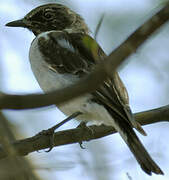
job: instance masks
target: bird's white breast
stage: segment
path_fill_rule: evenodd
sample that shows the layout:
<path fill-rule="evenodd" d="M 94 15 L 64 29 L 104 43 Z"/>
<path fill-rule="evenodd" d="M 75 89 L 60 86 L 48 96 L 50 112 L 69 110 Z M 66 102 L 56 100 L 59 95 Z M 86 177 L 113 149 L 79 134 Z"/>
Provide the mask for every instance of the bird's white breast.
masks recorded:
<path fill-rule="evenodd" d="M 38 45 L 38 38 L 39 37 L 35 38 L 31 45 L 29 55 L 32 70 L 40 86 L 43 90 L 45 92 L 47 92 L 62 88 L 67 86 L 78 81 L 78 79 L 76 76 L 69 74 L 59 74 L 49 69 L 49 64 L 46 63 L 42 54 L 39 50 Z M 86 121 L 93 121 L 95 125 L 96 124 L 102 124 L 104 121 L 104 124 L 108 125 L 112 125 L 113 121 L 112 122 L 112 118 L 104 107 L 96 103 L 90 101 L 92 95 L 87 94 L 87 95 L 77 98 L 63 104 L 58 107 L 63 113 L 69 116 L 75 112 L 80 111 L 84 114 L 80 115 L 77 119 L 79 120 Z"/>

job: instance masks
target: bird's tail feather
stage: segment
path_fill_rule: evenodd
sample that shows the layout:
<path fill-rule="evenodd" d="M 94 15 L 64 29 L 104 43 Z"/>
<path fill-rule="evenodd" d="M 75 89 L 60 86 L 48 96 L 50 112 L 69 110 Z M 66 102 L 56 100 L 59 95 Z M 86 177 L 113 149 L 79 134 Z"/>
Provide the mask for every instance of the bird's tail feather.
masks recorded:
<path fill-rule="evenodd" d="M 125 127 L 125 131 L 121 127 L 120 129 L 119 125 L 117 129 L 121 136 L 128 146 L 138 162 L 143 170 L 144 171 L 151 176 L 152 172 L 158 174 L 164 174 L 160 168 L 158 166 L 153 160 L 148 153 L 138 138 L 134 131 L 130 125 L 127 126 L 129 127 Z"/>

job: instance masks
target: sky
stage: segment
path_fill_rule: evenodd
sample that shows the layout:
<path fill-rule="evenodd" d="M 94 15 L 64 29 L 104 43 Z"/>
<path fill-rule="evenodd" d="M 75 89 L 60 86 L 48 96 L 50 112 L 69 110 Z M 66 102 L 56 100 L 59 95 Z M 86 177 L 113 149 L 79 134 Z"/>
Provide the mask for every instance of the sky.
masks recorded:
<path fill-rule="evenodd" d="M 42 179 L 68 179 L 89 179 L 110 180 L 114 179 L 127 180 L 131 175 L 132 179 L 158 180 L 165 180 L 169 179 L 169 147 L 166 142 L 169 135 L 169 127 L 168 123 L 159 123 L 157 124 L 149 125 L 144 128 L 148 135 L 147 137 L 139 136 L 147 149 L 166 174 L 163 176 L 158 176 L 154 175 L 151 177 L 147 176 L 141 169 L 118 134 L 113 135 L 89 142 L 84 143 L 85 150 L 80 149 L 78 144 L 69 145 L 61 147 L 57 147 L 48 154 L 42 151 L 39 153 L 35 152 L 27 156 L 32 160 L 36 171 Z M 167 105 L 169 97 L 168 92 L 169 88 L 168 81 L 169 75 L 168 71 L 169 67 L 168 59 L 169 55 L 168 49 L 169 45 L 169 26 L 165 25 L 139 49 L 136 53 L 131 56 L 123 66 L 119 69 L 120 75 L 128 90 L 130 99 L 130 104 L 133 112 L 139 112 Z M 32 0 L 26 1 L 6 0 L 1 0 L 0 13 L 1 20 L 0 25 L 0 29 L 1 43 L 0 41 L 1 67 L 1 91 L 20 94 L 42 92 L 32 73 L 30 66 L 28 57 L 30 44 L 34 37 L 32 33 L 25 29 L 19 28 L 10 28 L 3 26 L 8 22 L 21 18 L 33 8 L 44 3 L 46 1 L 38 1 Z M 162 6 L 162 1 L 148 0 L 140 0 L 136 1 L 132 0 L 94 0 L 90 1 L 74 0 L 69 1 L 63 1 L 63 5 L 67 5 L 84 17 L 91 31 L 92 36 L 100 17 L 104 12 L 105 16 L 97 40 L 107 54 L 117 47 L 140 25 L 147 19 L 153 15 Z M 15 111 L 5 110 L 4 112 L 13 124 L 18 127 L 19 131 L 23 134 L 22 139 L 34 135 L 43 129 L 46 129 L 65 118 L 64 114 L 59 111 L 55 106 L 35 110 Z M 78 123 L 73 121 L 60 128 L 67 129 L 77 127 Z"/>

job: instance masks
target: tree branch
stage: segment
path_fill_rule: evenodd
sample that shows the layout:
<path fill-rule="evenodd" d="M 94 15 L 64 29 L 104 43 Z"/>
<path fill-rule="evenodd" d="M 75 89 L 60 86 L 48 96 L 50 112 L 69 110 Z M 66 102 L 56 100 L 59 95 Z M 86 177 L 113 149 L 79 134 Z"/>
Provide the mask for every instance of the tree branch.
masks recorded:
<path fill-rule="evenodd" d="M 166 7 L 163 8 L 155 15 L 143 25 L 139 28 L 125 41 L 114 51 L 105 59 L 105 61 L 96 66 L 95 70 L 89 75 L 77 83 L 66 88 L 61 89 L 47 94 L 40 94 L 18 95 L 11 95 L 0 93 L 0 109 L 22 109 L 35 108 L 55 104 L 57 105 L 73 98 L 77 97 L 86 93 L 92 92 L 99 87 L 104 80 L 109 76 L 112 76 L 112 72 L 116 70 L 119 65 L 133 53 L 137 50 L 139 46 L 143 44 L 147 39 L 152 34 L 165 23 L 169 20 L 169 3 L 167 3 Z"/>
<path fill-rule="evenodd" d="M 102 125 L 103 126 L 97 126 L 94 125 L 89 127 L 93 130 L 93 132 L 92 136 L 90 130 L 86 130 L 84 134 L 84 132 L 81 128 L 77 128 L 63 131 L 56 132 L 54 135 L 54 146 L 58 146 L 86 141 L 87 141 L 100 138 L 117 132 L 111 127 L 106 126 Z M 23 156 L 35 151 L 41 150 L 46 148 L 50 148 L 50 136 L 44 135 L 35 135 L 33 137 L 21 140 L 15 141 L 11 144 L 19 156 Z M 146 125 L 156 123 L 158 122 L 169 121 L 169 105 L 159 108 L 155 109 L 138 113 L 135 114 L 135 119 L 142 125 Z M 8 154 L 5 149 L 1 146 L 0 149 L 0 159 L 2 159 L 8 156 Z"/>

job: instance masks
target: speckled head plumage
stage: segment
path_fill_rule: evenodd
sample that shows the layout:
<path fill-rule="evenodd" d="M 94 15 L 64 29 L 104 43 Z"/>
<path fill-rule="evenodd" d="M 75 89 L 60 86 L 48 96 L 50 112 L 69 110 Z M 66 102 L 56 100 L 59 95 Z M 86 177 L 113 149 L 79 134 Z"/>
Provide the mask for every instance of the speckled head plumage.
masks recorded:
<path fill-rule="evenodd" d="M 71 10 L 65 6 L 60 4 L 52 3 L 54 4 L 46 4 L 38 7 L 29 12 L 24 18 L 16 21 L 11 22 L 6 24 L 6 26 L 20 27 L 24 27 L 29 29 L 30 30 L 36 35 L 37 35 L 43 32 L 54 30 L 66 30 L 69 32 L 75 32 L 88 33 L 88 28 L 81 16 Z"/>

